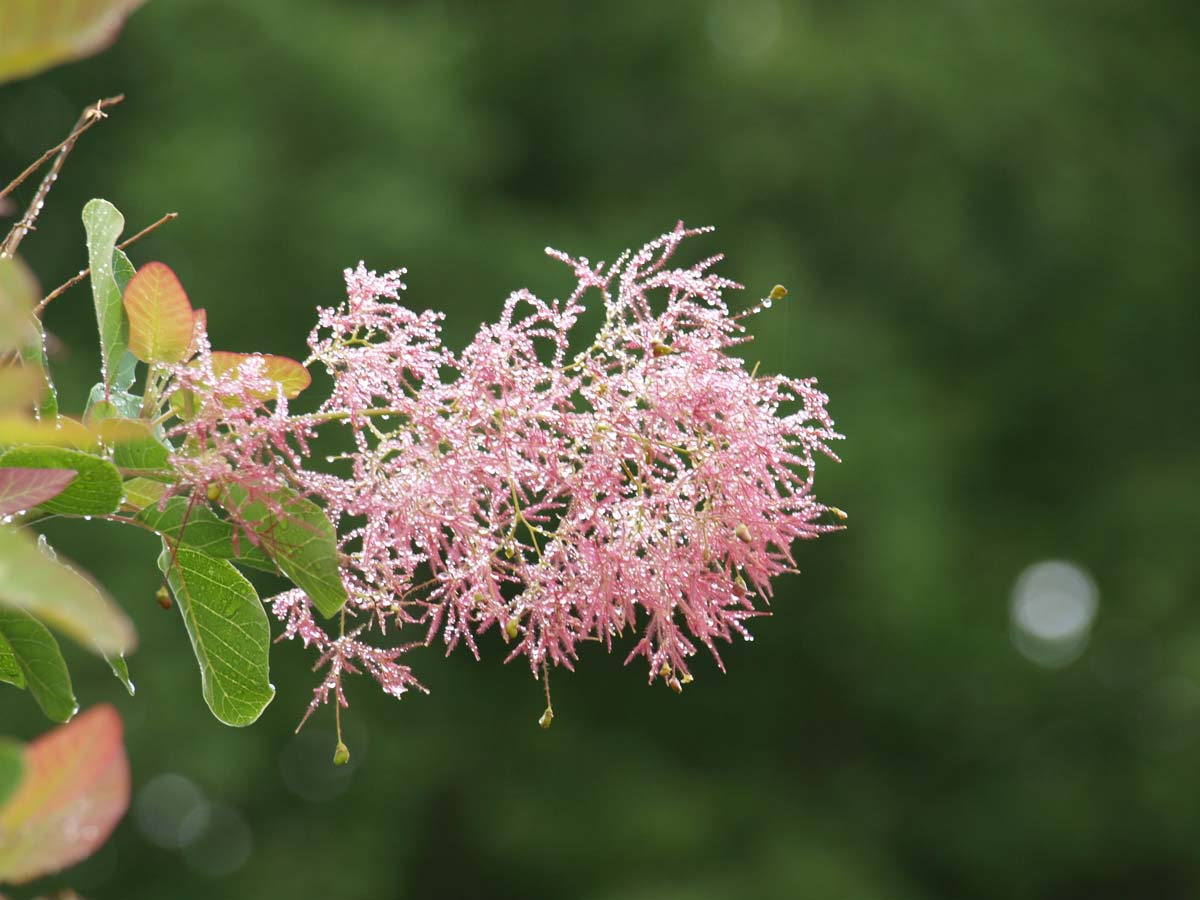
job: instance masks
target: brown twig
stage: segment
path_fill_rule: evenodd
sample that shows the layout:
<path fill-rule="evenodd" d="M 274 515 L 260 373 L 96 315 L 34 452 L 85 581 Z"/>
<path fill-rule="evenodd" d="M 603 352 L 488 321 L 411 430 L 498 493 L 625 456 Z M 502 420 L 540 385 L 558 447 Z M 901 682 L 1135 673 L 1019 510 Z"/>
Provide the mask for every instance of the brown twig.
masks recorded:
<path fill-rule="evenodd" d="M 33 310 L 34 315 L 40 315 L 46 306 L 54 299 L 86 278 L 90 273 L 90 268 L 86 268 L 61 285 L 41 300 Z M 164 224 L 177 218 L 178 212 L 170 212 L 129 238 L 117 245 L 117 249 L 124 249 L 152 232 Z"/>
<path fill-rule="evenodd" d="M 46 152 L 0 192 L 0 198 L 5 196 L 41 167 L 50 158 L 55 157 L 50 170 L 42 180 L 23 217 L 11 228 L 0 247 L 0 258 L 12 257 L 24 236 L 33 229 L 34 223 L 43 206 L 46 197 L 57 178 L 66 159 L 78 138 L 107 115 L 103 110 L 119 103 L 124 99 L 124 94 L 102 99 L 85 109 L 68 136 L 60 143 Z"/>

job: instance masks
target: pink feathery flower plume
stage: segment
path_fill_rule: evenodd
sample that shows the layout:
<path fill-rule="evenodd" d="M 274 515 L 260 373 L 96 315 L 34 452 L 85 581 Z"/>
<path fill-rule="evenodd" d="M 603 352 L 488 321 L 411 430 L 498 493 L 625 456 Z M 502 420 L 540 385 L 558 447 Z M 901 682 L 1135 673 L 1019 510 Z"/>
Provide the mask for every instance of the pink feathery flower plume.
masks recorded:
<path fill-rule="evenodd" d="M 397 657 L 412 646 L 440 639 L 449 651 L 461 642 L 478 658 L 481 635 L 494 628 L 510 646 L 508 658 L 525 657 L 536 676 L 546 677 L 550 665 L 574 666 L 582 644 L 633 635 L 630 657 L 645 657 L 651 680 L 660 677 L 677 690 L 692 679 L 690 659 L 702 645 L 723 669 L 718 645 L 740 635 L 772 591 L 772 578 L 795 569 L 791 544 L 837 528 L 829 519 L 842 513 L 817 501 L 812 492 L 815 462 L 838 436 L 815 380 L 756 375 L 731 351 L 747 340 L 741 320 L 771 304 L 769 299 L 743 313 L 731 313 L 723 294 L 737 285 L 709 271 L 719 255 L 688 267 L 669 267 L 681 241 L 707 230 L 679 226 L 607 268 L 551 249 L 548 254 L 572 267 L 578 286 L 566 300 L 546 302 L 523 290 L 509 296 L 497 323 L 483 326 L 467 349 L 456 355 L 441 344 L 439 313 L 413 311 L 400 304 L 403 270 L 381 276 L 360 267 L 346 272 L 348 300 L 336 309 L 321 309 L 309 348 L 333 379 L 332 395 L 301 429 L 269 421 L 223 429 L 233 436 L 210 465 L 271 469 L 265 457 L 286 462 L 289 482 L 322 503 L 339 530 L 345 584 L 351 597 L 339 636 L 330 636 L 314 620 L 304 593 L 291 590 L 273 601 L 286 635 L 316 646 L 327 671 L 309 711 L 333 695 L 344 706 L 341 673 L 366 670 L 393 696 L 420 685 Z M 301 465 L 313 424 L 335 423 L 347 429 L 354 449 L 331 459 L 338 472 L 317 472 Z M 587 294 L 596 291 L 604 304 L 605 322 L 586 348 L 572 352 L 570 339 Z M 382 651 L 366 641 L 369 634 L 416 634 L 419 639 Z"/>

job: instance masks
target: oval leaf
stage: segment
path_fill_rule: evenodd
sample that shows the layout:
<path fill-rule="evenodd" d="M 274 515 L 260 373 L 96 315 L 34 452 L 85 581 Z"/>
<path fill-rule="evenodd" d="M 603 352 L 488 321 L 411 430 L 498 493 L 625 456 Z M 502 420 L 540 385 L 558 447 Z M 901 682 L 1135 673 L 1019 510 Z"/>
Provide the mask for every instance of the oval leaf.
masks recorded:
<path fill-rule="evenodd" d="M 39 505 L 48 512 L 75 515 L 107 515 L 118 508 L 122 492 L 120 472 L 108 461 L 79 451 L 58 447 L 16 447 L 0 456 L 0 467 L 58 470 L 75 473 L 73 479 L 62 492 Z"/>
<path fill-rule="evenodd" d="M 110 202 L 100 199 L 92 199 L 84 207 L 82 217 L 86 232 L 90 271 L 90 280 L 100 337 L 102 376 L 106 389 L 112 387 L 128 343 L 128 324 L 121 299 L 121 291 L 114 274 L 114 260 L 115 244 L 124 226 L 123 216 Z"/>
<path fill-rule="evenodd" d="M 339 570 L 336 532 L 322 508 L 291 491 L 281 490 L 262 498 L 251 498 L 243 488 L 232 484 L 224 492 L 219 502 L 254 534 L 263 550 L 273 559 L 283 573 L 309 596 L 316 608 L 327 618 L 339 611 L 348 598 Z"/>
<path fill-rule="evenodd" d="M 179 279 L 168 266 L 160 262 L 148 262 L 140 268 L 125 288 L 123 299 L 125 311 L 129 321 L 129 348 L 138 359 L 147 363 L 177 363 L 186 358 L 192 341 L 194 312 Z"/>
<path fill-rule="evenodd" d="M 76 471 L 68 469 L 56 469 L 5 467 L 0 469 L 0 515 L 11 515 L 36 506 L 59 495 L 76 476 Z"/>
<path fill-rule="evenodd" d="M 128 808 L 130 796 L 130 772 L 123 742 L 123 726 L 115 708 L 102 704 L 87 711 L 73 723 L 57 728 L 31 743 L 24 752 L 25 774 L 19 786 L 0 811 L 0 880 L 18 884 L 61 870 L 88 857 L 107 839 Z"/>
<path fill-rule="evenodd" d="M 164 549 L 159 558 L 159 567 L 167 576 L 168 583 L 185 623 L 201 673 L 203 696 L 214 716 L 223 723 L 237 727 L 248 725 L 257 720 L 274 695 L 274 688 L 269 682 L 269 663 L 270 631 L 266 613 L 252 585 L 227 560 L 217 560 L 185 547 L 171 549 L 164 540 Z"/>
<path fill-rule="evenodd" d="M 0 634 L 8 644 L 20 669 L 23 681 L 46 716 L 54 721 L 67 722 L 73 717 L 78 707 L 68 670 L 56 640 L 42 624 L 25 612 L 0 606 Z"/>
<path fill-rule="evenodd" d="M 263 375 L 282 385 L 285 397 L 292 400 L 311 384 L 311 375 L 301 363 L 291 358 L 268 354 L 250 354 L 225 351 L 213 351 L 211 355 L 214 374 L 219 376 L 237 369 L 247 360 L 256 356 L 263 360 Z M 254 393 L 258 400 L 268 401 L 276 399 L 275 391 Z"/>
<path fill-rule="evenodd" d="M 236 530 L 231 523 L 218 517 L 207 504 L 181 496 L 169 498 L 160 510 L 156 496 L 145 503 L 136 516 L 136 521 L 173 542 L 180 542 L 187 547 L 217 559 L 226 559 L 241 565 L 276 574 L 278 569 L 267 555 L 244 536 L 236 540 Z M 138 478 L 126 483 L 128 501 L 148 499 L 139 495 L 144 490 Z"/>
<path fill-rule="evenodd" d="M 15 608 L 27 612 L 62 632 L 90 651 L 110 655 L 130 652 L 136 645 L 136 634 L 128 618 L 97 586 L 81 574 L 43 553 L 26 532 L 15 528 L 0 526 L 0 607 Z"/>
<path fill-rule="evenodd" d="M 68 5 L 44 0 L 8 0 L 4 5 L 3 28 L 0 32 L 0 83 L 33 74 L 55 65 L 90 55 L 104 48 L 114 39 L 127 15 L 145 0 L 76 0 Z"/>
<path fill-rule="evenodd" d="M 0 445 L 36 444 L 88 449 L 98 448 L 100 443 L 99 435 L 77 420 L 65 417 L 37 420 L 15 415 L 0 415 Z"/>

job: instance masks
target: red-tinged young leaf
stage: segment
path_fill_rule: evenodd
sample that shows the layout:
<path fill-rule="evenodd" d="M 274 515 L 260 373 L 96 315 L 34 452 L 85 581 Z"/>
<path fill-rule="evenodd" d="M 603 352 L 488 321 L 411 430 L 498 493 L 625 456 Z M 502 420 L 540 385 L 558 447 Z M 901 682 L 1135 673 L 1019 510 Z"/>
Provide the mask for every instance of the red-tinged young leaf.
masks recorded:
<path fill-rule="evenodd" d="M 236 369 L 245 361 L 254 356 L 261 357 L 264 362 L 264 375 L 282 385 L 286 399 L 293 399 L 311 384 L 311 377 L 307 369 L 299 362 L 290 358 L 268 354 L 250 354 L 225 351 L 215 351 L 211 354 L 214 373 L 219 376 Z M 274 393 L 268 394 L 263 393 L 257 398 L 266 401 L 275 399 Z"/>
<path fill-rule="evenodd" d="M 193 340 L 194 312 L 183 288 L 174 272 L 162 262 L 149 262 L 142 266 L 128 283 L 123 294 L 123 303 L 129 322 L 129 350 L 140 360 L 147 363 L 175 363 L 186 359 Z"/>
<path fill-rule="evenodd" d="M 79 716 L 75 721 L 47 733 L 26 747 L 24 778 L 0 811 L 0 882 L 20 884 L 67 867 L 87 858 L 107 839 L 128 808 L 130 796 L 130 773 L 122 737 L 123 729 L 119 714 L 110 705 L 100 705 Z"/>
<path fill-rule="evenodd" d="M 76 476 L 76 471 L 66 469 L 24 468 L 0 468 L 0 516 L 11 515 L 38 505 L 60 494 Z"/>
<path fill-rule="evenodd" d="M 83 57 L 99 51 L 114 39 L 126 16 L 145 0 L 75 0 L 71 3 L 51 2 L 47 0 L 6 0 L 0 8 L 0 83 L 32 74 L 58 64 Z"/>

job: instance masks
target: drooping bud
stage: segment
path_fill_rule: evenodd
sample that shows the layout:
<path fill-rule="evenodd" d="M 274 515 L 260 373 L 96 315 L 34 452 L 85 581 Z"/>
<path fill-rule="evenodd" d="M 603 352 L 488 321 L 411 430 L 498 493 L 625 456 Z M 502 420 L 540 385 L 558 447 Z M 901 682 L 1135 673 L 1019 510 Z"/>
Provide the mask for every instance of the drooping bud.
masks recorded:
<path fill-rule="evenodd" d="M 771 290 L 768 296 L 770 300 L 775 301 L 783 300 L 788 294 L 787 288 L 780 284 L 776 284 Z"/>
<path fill-rule="evenodd" d="M 507 639 L 515 639 L 519 633 L 519 618 L 513 615 L 506 623 L 504 631 Z"/>
<path fill-rule="evenodd" d="M 206 489 L 206 497 L 211 502 L 216 502 L 220 498 L 221 492 L 219 485 L 210 482 Z"/>
<path fill-rule="evenodd" d="M 551 726 L 554 716 L 552 708 L 548 706 L 544 711 L 538 721 L 539 726 L 543 729 L 547 729 Z"/>
<path fill-rule="evenodd" d="M 749 544 L 753 540 L 752 535 L 748 527 L 743 523 L 739 523 L 734 531 L 735 535 L 741 542 Z"/>
<path fill-rule="evenodd" d="M 339 740 L 336 745 L 332 760 L 335 766 L 340 766 L 345 765 L 349 762 L 350 756 L 350 752 L 347 746 L 343 741 Z"/>
<path fill-rule="evenodd" d="M 155 595 L 156 602 L 162 609 L 167 610 L 172 609 L 172 602 L 166 585 L 159 587 Z"/>

